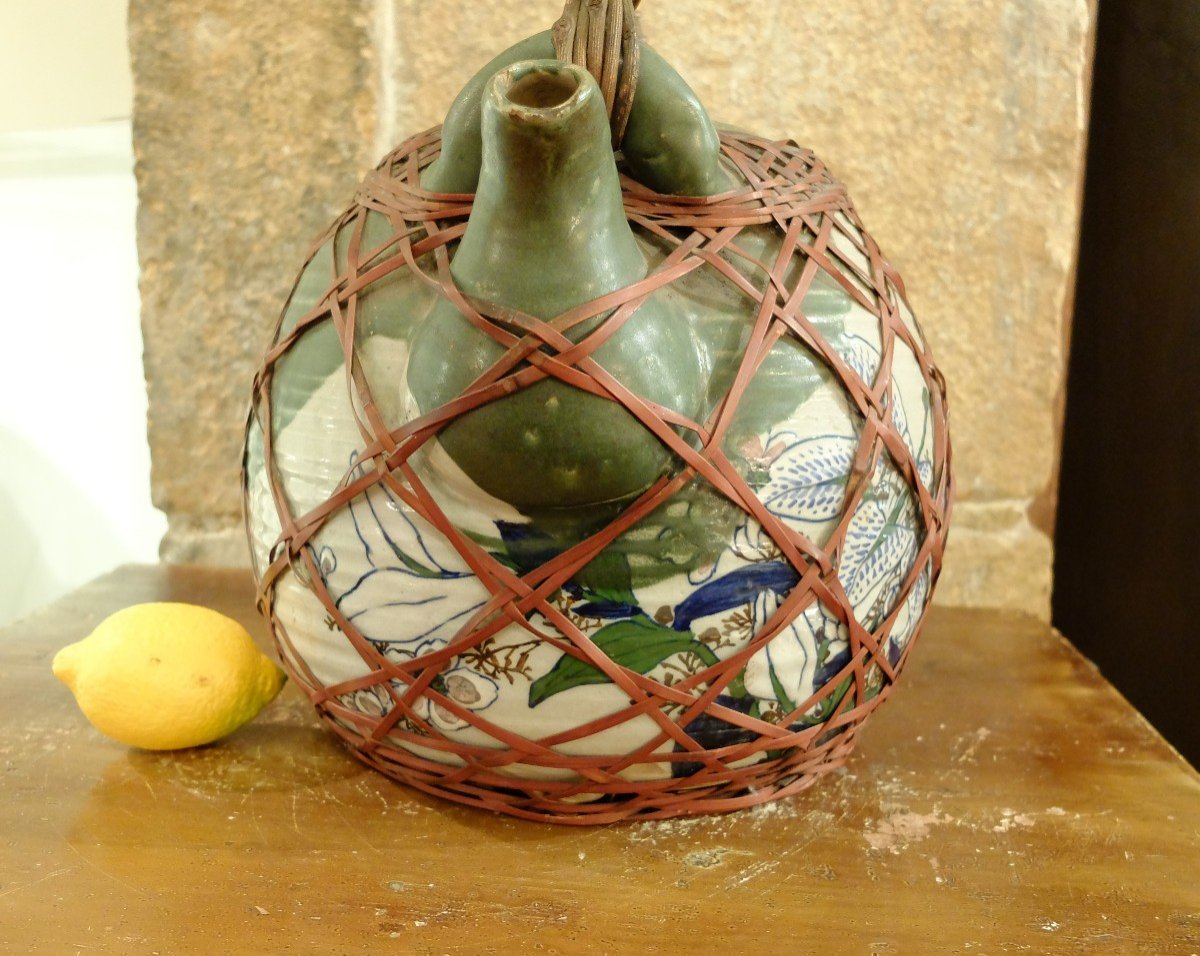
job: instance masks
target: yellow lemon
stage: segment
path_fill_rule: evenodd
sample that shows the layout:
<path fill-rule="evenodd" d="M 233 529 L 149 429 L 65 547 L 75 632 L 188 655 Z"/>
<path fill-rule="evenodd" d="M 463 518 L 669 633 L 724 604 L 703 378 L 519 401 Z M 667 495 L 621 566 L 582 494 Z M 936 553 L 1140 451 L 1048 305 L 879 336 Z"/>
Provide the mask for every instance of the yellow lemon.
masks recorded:
<path fill-rule="evenodd" d="M 85 639 L 62 649 L 53 660 L 53 673 L 70 688 L 87 719 L 104 734 L 129 745 L 150 750 L 168 750 L 201 745 L 224 737 L 255 717 L 278 693 L 285 679 L 281 670 L 257 648 L 247 631 L 235 621 L 211 609 L 180 603 L 150 603 L 131 606 L 108 617 Z"/>

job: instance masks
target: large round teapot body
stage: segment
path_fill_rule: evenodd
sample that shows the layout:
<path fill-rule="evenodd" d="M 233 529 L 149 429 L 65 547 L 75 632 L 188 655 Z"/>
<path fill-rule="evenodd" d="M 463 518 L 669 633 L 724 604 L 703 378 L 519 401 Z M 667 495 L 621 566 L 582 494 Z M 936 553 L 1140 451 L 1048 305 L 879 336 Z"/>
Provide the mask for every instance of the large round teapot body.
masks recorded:
<path fill-rule="evenodd" d="M 246 509 L 255 569 L 284 663 L 334 728 L 370 764 L 429 792 L 521 815 L 594 820 L 728 808 L 794 791 L 846 757 L 862 719 L 889 693 L 924 615 L 940 565 L 951 489 L 943 388 L 896 276 L 862 226 L 844 190 L 807 150 L 731 131 L 711 135 L 720 180 L 709 197 L 672 197 L 619 177 L 596 84 L 581 68 L 542 60 L 495 68 L 479 90 L 482 154 L 478 185 L 471 193 L 432 187 L 455 154 L 435 130 L 404 143 L 382 163 L 313 252 L 297 282 L 259 376 L 246 439 Z"/>

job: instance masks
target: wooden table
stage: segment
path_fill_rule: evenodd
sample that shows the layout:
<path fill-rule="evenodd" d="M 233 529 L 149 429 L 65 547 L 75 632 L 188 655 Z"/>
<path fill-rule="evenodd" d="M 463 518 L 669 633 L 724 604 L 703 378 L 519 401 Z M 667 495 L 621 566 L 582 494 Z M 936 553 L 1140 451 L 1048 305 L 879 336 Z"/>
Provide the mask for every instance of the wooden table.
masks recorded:
<path fill-rule="evenodd" d="M 849 767 L 794 799 L 727 816 L 582 829 L 519 822 L 427 798 L 362 767 L 321 726 L 292 686 L 255 723 L 209 749 L 160 754 L 133 751 L 94 732 L 50 672 L 51 655 L 119 607 L 146 600 L 184 600 L 213 606 L 244 621 L 265 642 L 246 573 L 126 566 L 0 633 L 0 952 L 7 953 L 730 953 L 1145 953 L 1200 954 L 1200 778 L 1066 641 L 1035 620 L 986 612 L 944 611 L 934 614 L 898 694 L 871 722 Z M 1131 636 L 1130 653 L 1152 653 L 1149 634 Z"/>

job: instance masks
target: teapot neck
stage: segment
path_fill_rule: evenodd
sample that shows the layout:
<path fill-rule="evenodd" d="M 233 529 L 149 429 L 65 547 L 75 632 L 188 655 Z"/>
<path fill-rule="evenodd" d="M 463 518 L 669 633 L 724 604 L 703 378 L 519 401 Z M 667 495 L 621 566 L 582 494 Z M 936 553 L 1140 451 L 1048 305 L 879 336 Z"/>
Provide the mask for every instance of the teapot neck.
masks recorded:
<path fill-rule="evenodd" d="M 626 220 L 605 106 L 593 79 L 581 68 L 553 60 L 521 62 L 495 75 L 485 92 L 482 117 L 483 159 L 473 210 L 451 266 L 456 282 L 469 294 L 546 319 L 643 278 L 648 268 Z"/>

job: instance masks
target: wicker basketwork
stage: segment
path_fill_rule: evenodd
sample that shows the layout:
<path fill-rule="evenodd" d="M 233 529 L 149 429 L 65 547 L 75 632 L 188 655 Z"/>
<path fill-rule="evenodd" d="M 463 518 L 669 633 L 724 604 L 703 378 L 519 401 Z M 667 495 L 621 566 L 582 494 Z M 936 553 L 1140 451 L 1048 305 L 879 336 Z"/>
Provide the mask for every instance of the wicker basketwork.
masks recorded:
<path fill-rule="evenodd" d="M 267 467 L 281 534 L 261 572 L 260 599 L 290 672 L 335 731 L 370 765 L 411 786 L 456 801 L 519 816 L 568 823 L 594 823 L 731 810 L 794 793 L 844 762 L 864 721 L 889 695 L 911 651 L 941 566 L 952 492 L 944 383 L 906 304 L 902 283 L 863 228 L 845 190 L 812 154 L 794 144 L 723 132 L 721 149 L 747 179 L 747 187 L 715 198 L 695 199 L 657 195 L 628 180 L 622 184 L 630 224 L 671 244 L 673 251 L 645 282 L 593 303 L 587 315 L 632 311 L 646 294 L 695 269 L 713 269 L 760 306 L 737 377 L 708 422 L 682 422 L 627 391 L 562 333 L 562 322 L 530 319 L 523 337 L 513 336 L 511 312 L 463 296 L 451 277 L 447 247 L 463 232 L 473 197 L 429 194 L 419 186 L 419 172 L 439 154 L 437 129 L 404 142 L 368 177 L 355 201 L 313 248 L 340 237 L 348 239 L 347 269 L 331 277 L 327 295 L 272 345 L 255 380 L 252 422 L 262 429 L 265 461 L 272 462 L 271 385 L 276 365 L 305 333 L 330 324 L 344 346 L 345 380 L 360 410 L 361 466 L 320 508 L 292 515 L 273 468 Z M 677 455 L 682 467 L 650 488 L 607 527 L 532 571 L 518 574 L 454 527 L 408 462 L 411 456 L 451 421 L 483 402 L 551 375 L 623 405 Z M 559 589 L 613 540 L 675 495 L 698 475 L 758 523 L 798 578 L 774 614 L 743 648 L 681 680 L 661 680 L 620 666 L 553 600 Z M 378 484 L 442 532 L 492 595 L 445 646 L 404 662 L 389 659 L 347 618 L 325 584 L 314 539 L 326 521 Z M 795 337 L 825 364 L 863 421 L 834 531 L 819 547 L 776 517 L 722 450 L 719 439 L 764 356 L 782 336 Z M 481 327 L 512 347 L 505 362 L 455 401 L 395 429 L 384 424 L 356 345 L 357 302 L 366 289 L 398 269 L 417 273 Z M 507 731 L 438 688 L 437 676 L 513 622 L 600 672 L 629 697 L 625 711 L 536 740 Z M 752 715 L 730 707 L 725 694 L 741 667 L 816 602 L 842 626 L 848 650 L 844 667 L 792 712 Z M 918 530 L 887 612 L 869 629 L 859 622 L 839 572 L 854 518 L 883 463 L 906 485 Z M 314 674 L 277 611 L 274 589 L 284 573 L 303 579 L 336 627 L 365 663 L 366 676 L 330 686 Z M 806 317 L 799 305 L 820 272 L 879 320 L 881 355 L 874 377 L 867 381 Z M 901 350 L 914 356 L 929 393 L 932 461 L 919 461 L 894 416 L 893 361 Z M 635 752 L 609 756 L 570 752 L 570 742 L 640 716 L 655 720 L 659 729 Z M 744 227 L 773 223 L 784 238 L 780 256 L 752 282 L 730 264 Z M 429 705 L 487 733 L 496 746 L 468 746 L 441 732 L 429 718 Z M 359 249 L 364 217 L 371 211 L 386 215 L 395 233 L 385 249 Z M 689 732 L 702 719 L 736 730 L 737 742 L 712 749 Z M 517 763 L 567 771 L 569 779 L 521 780 L 504 771 Z M 371 689 L 385 696 L 388 705 L 373 714 L 347 704 L 352 695 Z M 644 780 L 633 769 L 686 763 L 687 775 Z M 792 261 L 804 263 L 791 286 L 780 279 Z M 529 624 L 534 612 L 554 626 L 551 634 Z"/>

